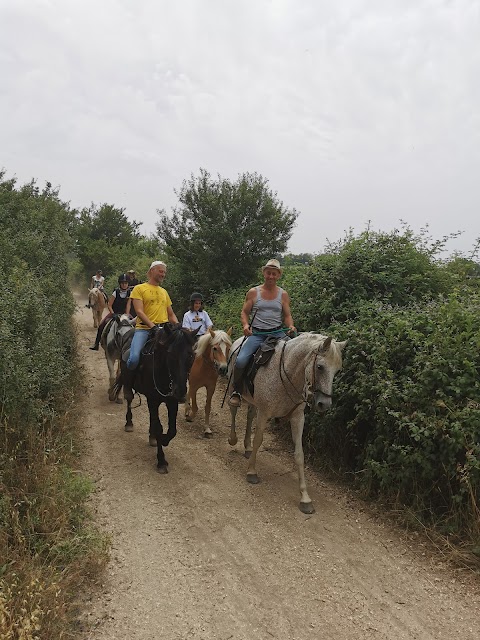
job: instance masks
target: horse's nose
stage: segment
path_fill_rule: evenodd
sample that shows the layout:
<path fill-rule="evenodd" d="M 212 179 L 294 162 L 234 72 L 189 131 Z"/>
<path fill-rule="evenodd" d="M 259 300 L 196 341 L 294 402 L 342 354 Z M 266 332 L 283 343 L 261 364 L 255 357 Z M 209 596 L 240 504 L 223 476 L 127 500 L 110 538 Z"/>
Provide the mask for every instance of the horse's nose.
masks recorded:
<path fill-rule="evenodd" d="M 223 377 L 224 377 L 227 375 L 228 369 L 228 367 L 225 363 L 224 365 L 220 365 L 218 369 L 218 374 Z"/>
<path fill-rule="evenodd" d="M 332 398 L 323 394 L 322 392 L 316 391 L 314 395 L 314 407 L 317 412 L 324 412 L 328 410 L 331 406 L 332 402 Z"/>

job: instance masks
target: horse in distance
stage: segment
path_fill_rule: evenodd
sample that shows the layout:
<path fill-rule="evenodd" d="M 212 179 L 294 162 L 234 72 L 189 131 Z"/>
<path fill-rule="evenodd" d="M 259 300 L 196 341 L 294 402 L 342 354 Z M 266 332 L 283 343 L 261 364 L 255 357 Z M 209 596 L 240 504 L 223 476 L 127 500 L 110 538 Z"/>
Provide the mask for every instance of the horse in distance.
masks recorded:
<path fill-rule="evenodd" d="M 195 358 L 190 372 L 187 399 L 185 406 L 185 417 L 188 422 L 193 422 L 198 411 L 197 393 L 200 388 L 206 387 L 205 419 L 204 424 L 204 437 L 209 438 L 213 435 L 210 426 L 210 418 L 212 398 L 216 388 L 218 376 L 226 376 L 228 368 L 228 358 L 232 343 L 231 339 L 232 327 L 227 331 L 210 329 L 202 336 L 198 340 L 195 347 Z"/>
<path fill-rule="evenodd" d="M 256 466 L 257 453 L 262 443 L 264 430 L 269 419 L 274 418 L 286 418 L 290 421 L 292 437 L 295 446 L 294 457 L 298 469 L 300 496 L 300 511 L 309 514 L 314 512 L 313 504 L 306 487 L 303 446 L 304 410 L 308 403 L 317 412 L 324 412 L 331 406 L 333 381 L 335 374 L 342 368 L 342 352 L 347 342 L 337 342 L 331 337 L 310 333 L 302 333 L 297 337 L 289 341 L 279 340 L 268 364 L 259 368 L 255 376 L 253 397 L 245 388 L 241 397 L 248 403 L 247 420 L 244 443 L 245 455 L 248 459 L 247 481 L 253 484 L 259 483 Z M 235 419 L 237 411 L 237 407 L 230 407 L 231 415 L 231 427 L 229 443 L 233 447 L 237 442 Z M 232 356 L 229 366 L 229 373 L 233 370 L 235 359 L 243 339 L 239 338 L 232 346 Z M 252 448 L 252 424 L 256 413 L 257 417 L 255 434 Z"/>
<path fill-rule="evenodd" d="M 94 288 L 89 290 L 88 295 L 88 306 L 92 309 L 94 328 L 98 328 L 98 327 L 101 322 L 106 305 L 105 295 L 99 288 Z"/>

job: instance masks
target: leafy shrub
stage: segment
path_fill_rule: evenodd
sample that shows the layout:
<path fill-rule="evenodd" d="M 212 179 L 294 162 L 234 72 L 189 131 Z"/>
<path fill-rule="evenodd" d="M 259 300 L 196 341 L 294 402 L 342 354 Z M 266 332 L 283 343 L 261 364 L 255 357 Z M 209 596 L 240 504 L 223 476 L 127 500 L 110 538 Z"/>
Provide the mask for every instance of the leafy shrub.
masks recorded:
<path fill-rule="evenodd" d="M 467 300 L 454 298 L 413 305 L 404 309 L 369 303 L 358 308 L 356 319 L 331 326 L 333 333 L 349 339 L 343 370 L 335 381 L 336 402 L 331 411 L 322 418 L 310 416 L 306 439 L 314 451 L 327 451 L 337 468 L 352 470 L 361 486 L 370 493 L 383 495 L 412 507 L 424 521 L 442 520 L 445 530 L 458 533 L 469 529 L 478 533 L 480 486 L 480 317 L 478 313 L 479 296 Z"/>

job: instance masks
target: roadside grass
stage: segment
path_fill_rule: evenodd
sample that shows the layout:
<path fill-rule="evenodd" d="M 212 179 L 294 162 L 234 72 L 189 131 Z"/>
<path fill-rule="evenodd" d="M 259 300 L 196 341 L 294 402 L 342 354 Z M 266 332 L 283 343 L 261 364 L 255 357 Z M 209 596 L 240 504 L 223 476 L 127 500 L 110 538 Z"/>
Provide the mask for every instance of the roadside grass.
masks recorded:
<path fill-rule="evenodd" d="M 109 538 L 96 528 L 89 503 L 94 484 L 76 468 L 82 446 L 82 434 L 79 417 L 74 418 L 75 394 L 66 394 L 65 401 L 69 409 L 61 416 L 54 418 L 43 424 L 40 430 L 35 426 L 21 428 L 26 437 L 1 455 L 0 499 L 0 637 L 4 640 L 49 640 L 74 637 L 79 602 L 88 586 L 93 584 L 101 573 L 108 558 Z M 17 426 L 11 423 L 2 423 L 4 442 L 13 440 L 5 434 Z"/>

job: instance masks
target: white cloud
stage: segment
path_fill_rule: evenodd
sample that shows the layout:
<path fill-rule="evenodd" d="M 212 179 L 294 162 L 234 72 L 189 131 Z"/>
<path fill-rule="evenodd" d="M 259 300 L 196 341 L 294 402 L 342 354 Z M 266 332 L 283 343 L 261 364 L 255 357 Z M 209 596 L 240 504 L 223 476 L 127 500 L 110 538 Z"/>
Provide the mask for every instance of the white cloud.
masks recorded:
<path fill-rule="evenodd" d="M 480 149 L 480 48 L 477 42 L 480 24 L 479 0 L 366 1 L 318 2 L 310 0 L 172 2 L 148 0 L 142 2 L 78 0 L 0 1 L 0 164 L 24 181 L 33 177 L 62 185 L 61 194 L 78 206 L 102 201 L 125 207 L 130 218 L 144 221 L 144 230 L 153 231 L 157 209 L 175 204 L 174 189 L 201 167 L 231 178 L 244 171 L 257 171 L 266 176 L 284 203 L 302 212 L 289 249 L 295 252 L 320 252 L 327 237 L 335 241 L 352 225 L 359 232 L 370 219 L 376 228 L 393 229 L 402 217 L 417 230 L 429 221 L 434 235 L 464 229 L 467 234 L 456 246 L 467 250 L 480 234 L 478 174 Z"/>

